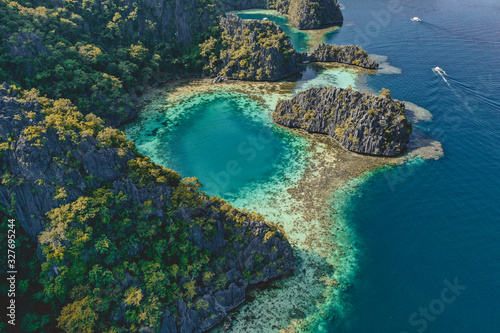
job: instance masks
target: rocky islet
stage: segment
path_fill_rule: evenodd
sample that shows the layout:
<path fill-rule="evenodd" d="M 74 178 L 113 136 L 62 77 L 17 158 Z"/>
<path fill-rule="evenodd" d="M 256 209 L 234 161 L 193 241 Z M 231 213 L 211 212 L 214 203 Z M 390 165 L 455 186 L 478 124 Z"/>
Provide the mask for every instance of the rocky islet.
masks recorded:
<path fill-rule="evenodd" d="M 404 113 L 405 109 L 404 103 L 391 99 L 389 91 L 385 90 L 379 96 L 357 92 L 351 89 L 329 87 L 323 88 L 312 88 L 299 93 L 291 99 L 279 101 L 272 115 L 273 119 L 276 123 L 287 127 L 303 129 L 311 133 L 328 134 L 340 143 L 345 148 L 354 152 L 373 155 L 390 156 L 398 155 L 406 151 L 409 145 L 412 128 Z"/>

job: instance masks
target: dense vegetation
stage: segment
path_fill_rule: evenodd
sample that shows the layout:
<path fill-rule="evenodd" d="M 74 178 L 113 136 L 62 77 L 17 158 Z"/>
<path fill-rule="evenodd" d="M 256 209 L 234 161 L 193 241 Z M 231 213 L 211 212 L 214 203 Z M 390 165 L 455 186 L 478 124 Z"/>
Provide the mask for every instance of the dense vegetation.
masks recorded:
<path fill-rule="evenodd" d="M 43 288 L 39 280 L 41 268 L 40 262 L 36 252 L 37 246 L 29 238 L 22 228 L 16 226 L 16 263 L 18 273 L 16 277 L 17 281 L 16 296 L 16 318 L 22 318 L 22 322 L 17 320 L 17 331 L 27 333 L 44 331 L 47 332 L 52 332 L 56 330 L 55 326 L 54 315 L 51 308 L 41 302 L 40 298 Z M 4 272 L 8 271 L 7 265 L 8 241 L 3 241 L 0 247 L 0 259 L 2 263 L 2 269 Z M 4 310 L 7 306 L 7 294 L 8 286 L 6 278 L 0 281 L 0 292 L 2 296 L 2 300 L 1 305 Z M 7 222 L 9 217 L 4 210 L 0 209 L 0 218 L 2 222 L 0 225 L 0 235 L 7 235 L 8 226 Z M 4 319 L 0 324 L 0 331 L 14 332 L 11 327 L 7 327 L 7 323 Z"/>
<path fill-rule="evenodd" d="M 300 56 L 293 48 L 289 37 L 275 24 L 269 21 L 243 20 L 234 15 L 230 15 L 221 19 L 221 27 L 220 36 L 212 37 L 201 45 L 201 55 L 206 58 L 205 73 L 214 76 L 220 76 L 232 79 L 255 80 L 277 80 L 297 72 L 297 66 Z"/>
<path fill-rule="evenodd" d="M 197 329 L 209 328 L 225 317 L 225 312 L 238 305 L 247 285 L 279 276 L 293 268 L 290 246 L 277 228 L 266 224 L 258 214 L 237 210 L 219 198 L 209 197 L 199 190 L 201 184 L 194 178 L 181 179 L 177 173 L 157 165 L 138 153 L 121 131 L 103 125 L 103 121 L 92 114 L 84 115 L 67 100 L 53 100 L 39 96 L 38 91 L 23 91 L 5 85 L 0 91 L 0 158 L 2 162 L 0 193 L 0 210 L 6 215 L 17 218 L 20 225 L 31 235 L 38 235 L 44 259 L 41 269 L 27 236 L 19 237 L 23 266 L 28 271 L 21 274 L 18 323 L 27 332 L 53 332 L 56 326 L 67 332 L 116 332 L 157 331 L 164 320 L 169 319 L 174 326 L 190 325 Z M 42 230 L 39 234 L 30 219 L 18 217 L 31 212 L 31 218 L 45 212 L 45 218 L 41 218 Z M 40 207 L 31 202 L 42 203 L 47 197 L 50 210 L 39 212 Z M 197 321 L 186 316 L 197 312 Z M 90 160 L 98 162 L 86 164 Z"/>
<path fill-rule="evenodd" d="M 51 98 L 67 98 L 73 101 L 84 114 L 91 112 L 106 119 L 109 123 L 118 124 L 117 119 L 125 119 L 133 115 L 133 98 L 134 92 L 155 81 L 161 81 L 181 74 L 200 73 L 202 66 L 197 45 L 210 36 L 220 10 L 216 5 L 216 0 L 187 0 L 180 9 L 184 11 L 182 18 L 175 18 L 176 2 L 169 0 L 152 1 L 136 0 L 124 2 L 120 0 L 50 1 L 18 1 L 0 0 L 0 82 L 9 82 L 27 89 L 35 87 Z"/>
<path fill-rule="evenodd" d="M 228 0 L 222 4 L 216 0 L 186 0 L 181 3 L 171 0 L 131 0 L 125 2 L 121 0 L 48 0 L 18 1 L 0 0 L 0 82 L 8 82 L 26 89 L 36 88 L 49 98 L 69 98 L 84 115 L 91 112 L 104 119 L 107 124 L 116 125 L 133 117 L 135 96 L 145 87 L 155 82 L 161 82 L 180 75 L 208 73 L 225 75 L 236 79 L 273 80 L 289 75 L 295 71 L 296 56 L 286 35 L 277 27 L 271 24 L 249 23 L 241 28 L 219 27 L 219 17 L 224 7 L 241 5 Z M 326 0 L 317 2 L 292 1 L 292 5 L 296 5 L 305 10 L 327 15 L 328 11 L 339 6 Z M 269 7 L 289 14 L 290 1 L 269 1 Z M 250 2 L 244 6 L 262 5 L 261 2 Z M 295 15 L 292 10 L 291 20 Z"/>

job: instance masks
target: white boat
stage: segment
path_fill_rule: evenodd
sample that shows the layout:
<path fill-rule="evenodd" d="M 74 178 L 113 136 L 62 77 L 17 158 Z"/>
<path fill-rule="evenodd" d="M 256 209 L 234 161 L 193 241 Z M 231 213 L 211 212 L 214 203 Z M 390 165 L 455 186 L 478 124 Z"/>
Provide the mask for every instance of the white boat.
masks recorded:
<path fill-rule="evenodd" d="M 434 67 L 436 68 L 432 68 L 433 72 L 437 74 L 442 74 L 447 75 L 445 71 L 442 68 L 438 67 Z"/>
<path fill-rule="evenodd" d="M 265 17 L 261 20 L 264 21 L 268 21 L 270 20 L 266 17 Z"/>
<path fill-rule="evenodd" d="M 410 20 L 416 22 L 421 22 L 421 19 L 417 17 L 414 17 Z"/>

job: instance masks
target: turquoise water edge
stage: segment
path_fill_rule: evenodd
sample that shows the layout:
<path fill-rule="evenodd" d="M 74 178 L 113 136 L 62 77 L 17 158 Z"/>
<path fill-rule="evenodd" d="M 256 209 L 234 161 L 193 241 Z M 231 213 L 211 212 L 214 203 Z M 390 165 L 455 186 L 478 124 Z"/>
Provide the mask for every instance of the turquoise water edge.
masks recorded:
<path fill-rule="evenodd" d="M 255 332 L 278 331 L 284 328 L 315 332 L 497 332 L 500 321 L 500 223 L 498 202 L 500 198 L 500 81 L 500 20 L 500 8 L 494 0 L 463 2 L 456 0 L 410 2 L 397 0 L 398 7 L 394 10 L 394 1 L 358 0 L 344 4 L 345 23 L 341 29 L 327 34 L 324 41 L 334 44 L 359 44 L 370 53 L 386 56 L 393 67 L 375 74 L 361 74 L 350 68 L 319 69 L 308 65 L 290 93 L 314 86 L 334 85 L 372 91 L 389 88 L 395 98 L 415 103 L 431 112 L 433 118 L 413 124 L 422 134 L 442 143 L 445 155 L 438 160 L 412 159 L 401 166 L 381 168 L 349 181 L 332 193 L 330 210 L 332 223 L 327 225 L 329 241 L 337 246 L 331 255 L 321 256 L 304 238 L 304 229 L 292 229 L 298 218 L 289 206 L 295 204 L 286 190 L 302 178 L 309 163 L 313 163 L 310 140 L 273 124 L 270 117 L 275 101 L 282 96 L 272 91 L 263 92 L 263 101 L 225 86 L 188 93 L 172 102 L 163 96 L 144 108 L 138 120 L 124 130 L 140 151 L 185 177 L 192 176 L 199 178 L 208 193 L 221 196 L 236 206 L 255 210 L 272 219 L 278 219 L 291 230 L 290 235 L 301 270 L 253 296 L 254 300 L 237 309 L 232 332 Z M 307 49 L 308 35 L 288 26 L 285 18 L 266 12 L 253 11 L 238 14 L 244 18 L 268 18 L 283 27 L 298 51 Z M 436 66 L 442 67 L 448 75 L 438 76 L 430 70 Z M 317 233 L 325 225 L 311 220 L 311 228 Z M 419 23 L 409 21 L 414 15 L 424 20 Z"/>

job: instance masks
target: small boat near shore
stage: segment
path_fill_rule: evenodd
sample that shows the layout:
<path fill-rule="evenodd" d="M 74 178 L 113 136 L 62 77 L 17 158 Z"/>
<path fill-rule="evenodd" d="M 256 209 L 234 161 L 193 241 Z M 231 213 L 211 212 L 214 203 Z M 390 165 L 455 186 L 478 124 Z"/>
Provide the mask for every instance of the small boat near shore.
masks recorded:
<path fill-rule="evenodd" d="M 421 19 L 417 17 L 413 17 L 412 19 L 411 17 L 411 21 L 416 22 L 421 22 L 422 20 Z"/>

